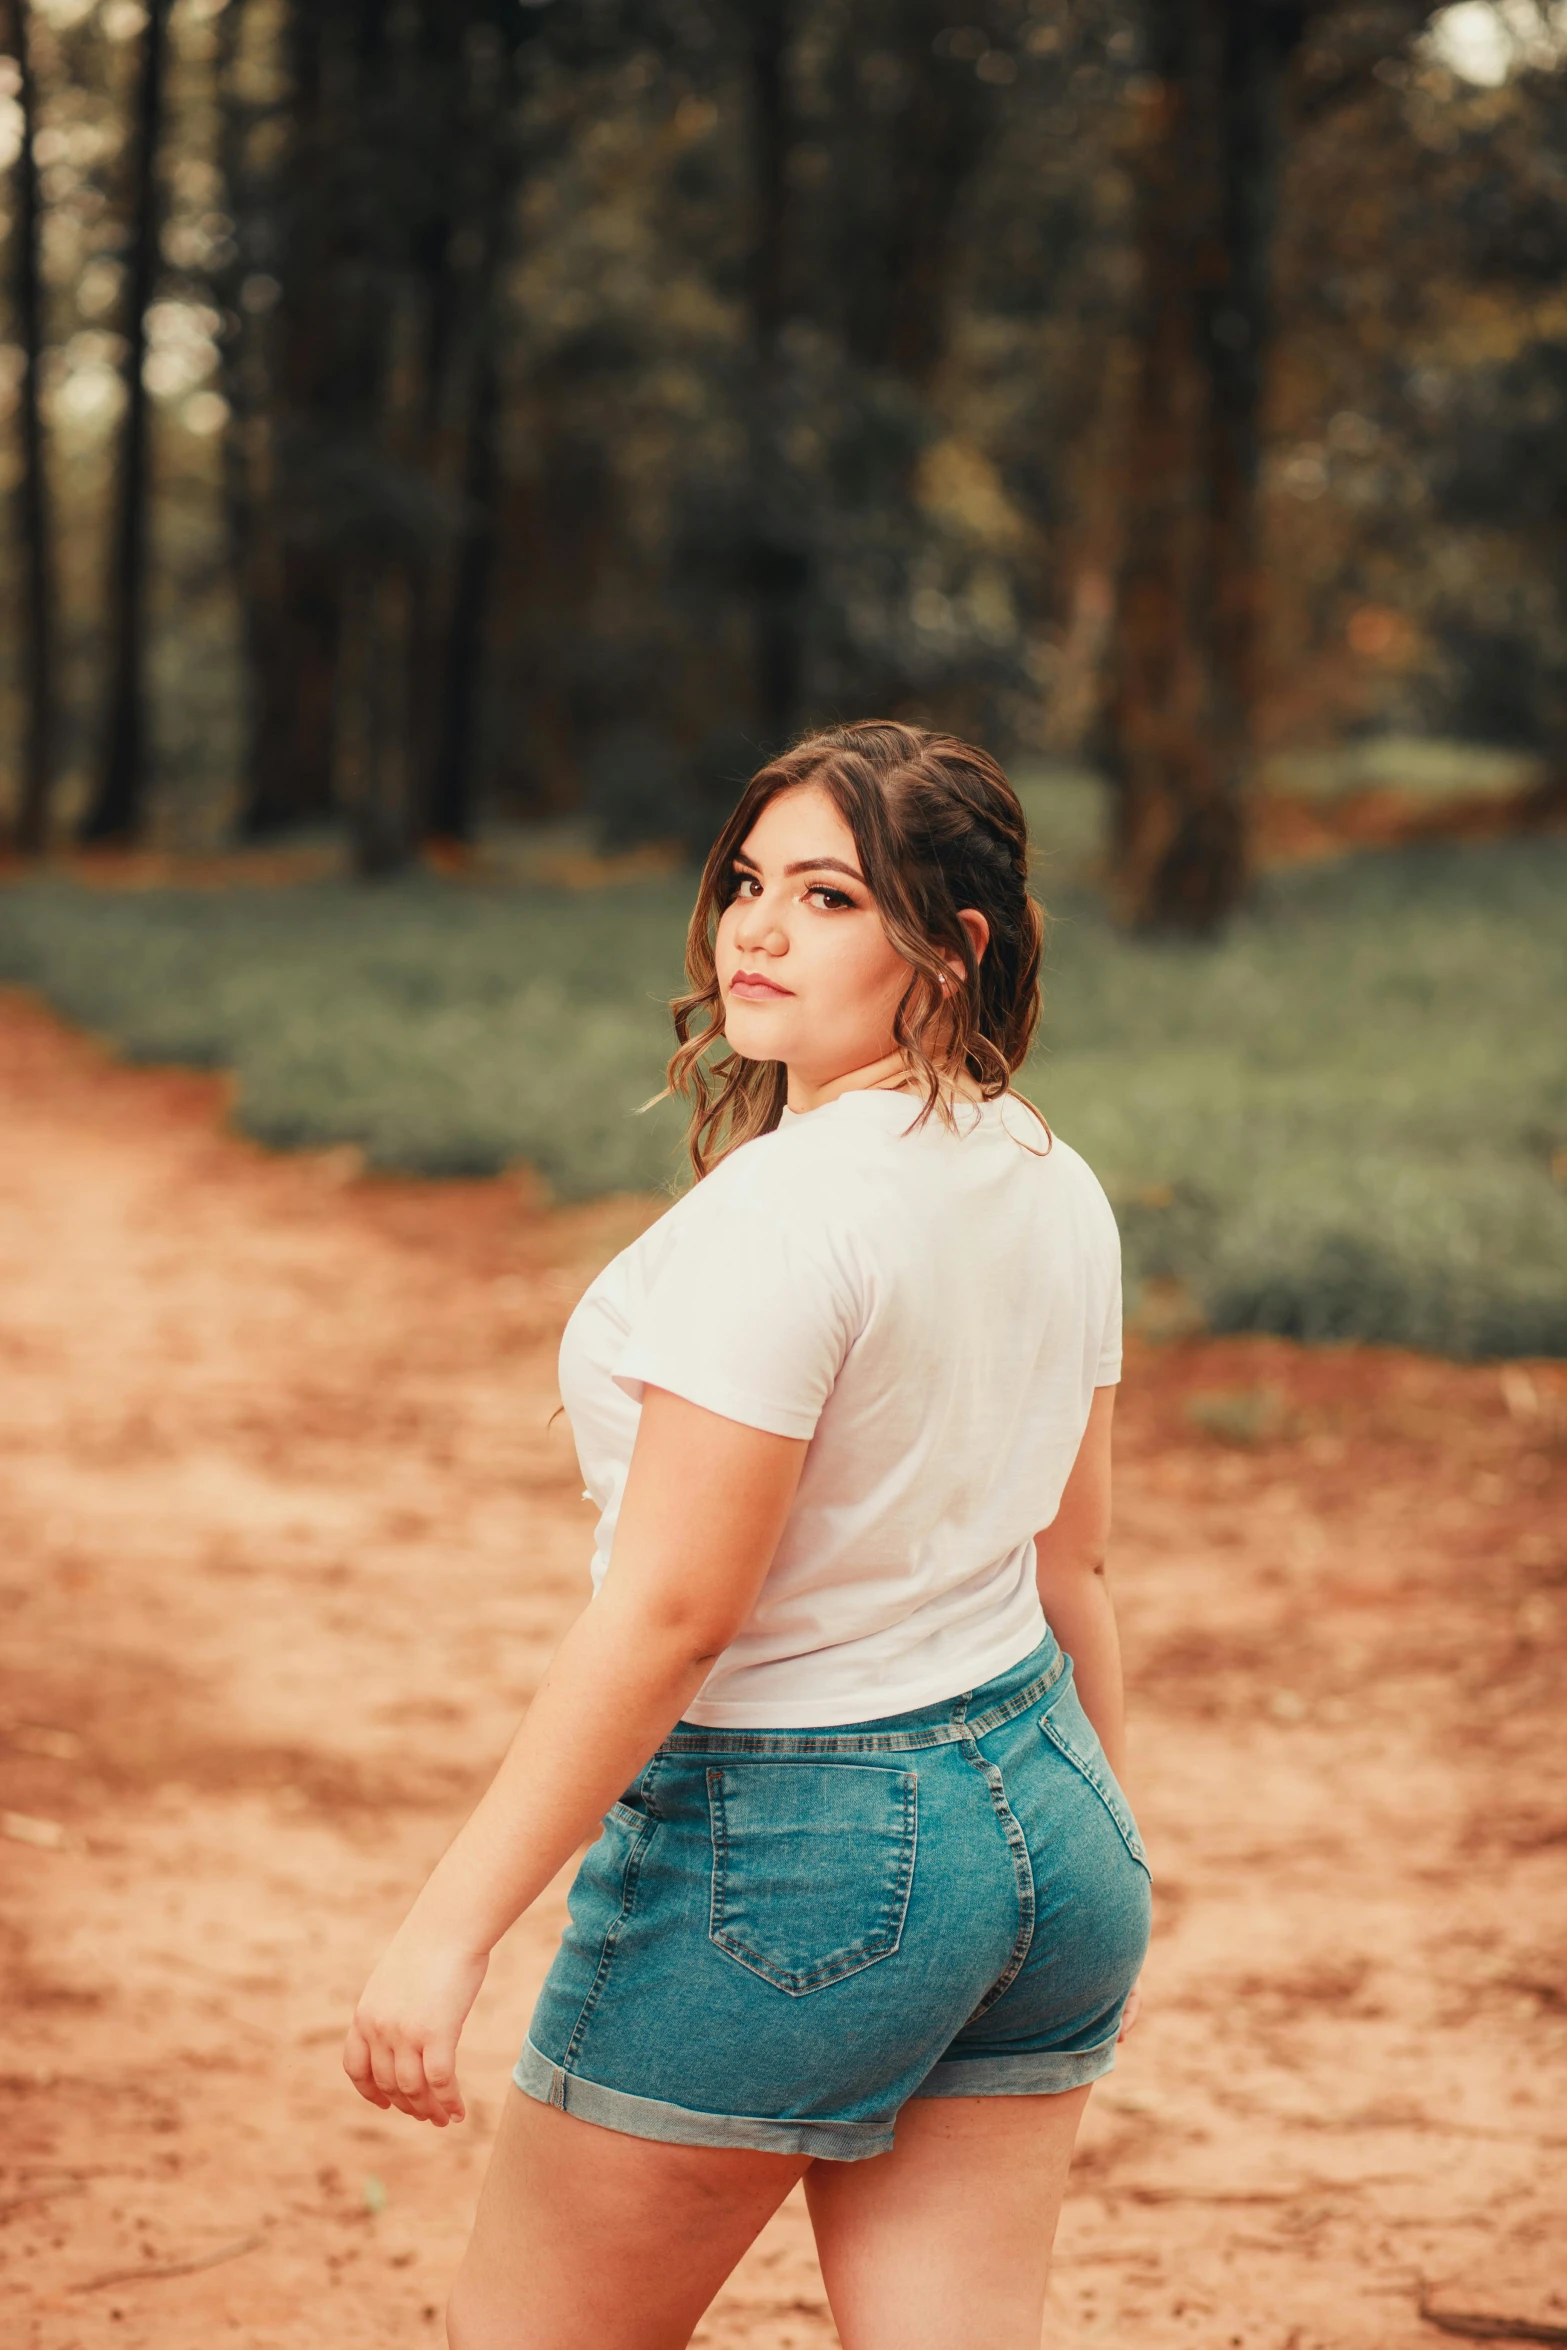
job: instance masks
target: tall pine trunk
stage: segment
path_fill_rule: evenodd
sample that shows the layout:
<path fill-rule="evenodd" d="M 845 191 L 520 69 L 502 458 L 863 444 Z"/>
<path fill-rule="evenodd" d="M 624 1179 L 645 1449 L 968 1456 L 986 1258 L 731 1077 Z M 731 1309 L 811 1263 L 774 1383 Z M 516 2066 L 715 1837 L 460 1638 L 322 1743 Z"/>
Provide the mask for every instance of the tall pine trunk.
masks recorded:
<path fill-rule="evenodd" d="M 342 564 L 337 725 L 340 794 L 348 816 L 356 870 L 363 879 L 381 878 L 406 863 L 417 828 L 418 757 L 417 738 L 417 591 L 407 563 L 371 548 L 351 554 Z"/>
<path fill-rule="evenodd" d="M 437 62 L 441 37 L 452 43 L 452 129 L 463 168 L 452 173 L 445 196 L 449 210 L 427 242 L 425 265 L 431 308 L 423 460 L 450 516 L 430 559 L 423 617 L 429 721 L 424 732 L 418 814 L 421 838 L 461 844 L 473 837 L 482 731 L 480 715 L 496 542 L 496 508 L 501 486 L 499 305 L 517 195 L 525 164 L 525 137 L 514 115 L 518 62 L 535 31 L 519 22 L 497 29 L 471 16 L 464 25 L 425 35 Z"/>
<path fill-rule="evenodd" d="M 164 98 L 169 0 L 149 0 L 136 93 L 124 369 L 126 400 L 115 488 L 107 616 L 110 672 L 101 763 L 94 795 L 82 822 L 81 838 L 92 843 L 129 842 L 141 831 L 145 812 L 148 750 L 146 676 L 149 509 L 149 405 L 144 379 L 147 321 L 159 256 L 158 156 Z"/>
<path fill-rule="evenodd" d="M 25 727 L 14 827 L 15 846 L 25 854 L 36 855 L 46 846 L 54 759 L 56 705 L 53 557 L 50 506 L 40 408 L 39 366 L 43 341 L 39 193 L 35 153 L 36 101 L 26 0 L 8 0 L 5 44 L 17 64 L 21 133 L 15 178 L 13 293 L 15 331 L 22 359 L 18 406 L 21 471 L 17 489 L 18 534 L 22 553 L 22 617 Z"/>
<path fill-rule="evenodd" d="M 229 567 L 240 611 L 245 713 L 245 766 L 237 828 L 242 839 L 263 839 L 328 815 L 332 806 L 332 737 L 335 673 L 336 590 L 315 549 L 297 546 L 284 506 L 292 486 L 278 446 L 288 424 L 279 414 L 282 385 L 309 373 L 298 346 L 310 340 L 308 305 L 303 339 L 298 298 L 275 315 L 279 207 L 287 201 L 307 206 L 320 198 L 319 181 L 311 176 L 312 143 L 318 135 L 320 26 L 315 12 L 296 13 L 281 32 L 245 0 L 227 0 L 219 26 L 220 160 L 228 209 L 235 221 L 235 255 L 213 297 L 237 322 L 224 340 L 224 391 L 231 411 L 222 453 Z M 284 162 L 257 162 L 253 149 L 256 123 L 275 133 L 280 102 L 274 96 L 258 102 L 248 94 L 245 47 L 253 39 L 285 49 L 293 73 L 286 115 L 292 135 Z"/>
<path fill-rule="evenodd" d="M 1127 515 L 1106 706 L 1106 753 L 1117 793 L 1115 887 L 1123 915 L 1138 926 L 1207 933 L 1238 903 L 1246 884 L 1258 589 L 1257 502 L 1261 399 L 1271 324 L 1269 298 L 1273 229 L 1283 149 L 1283 88 L 1289 58 L 1303 31 L 1304 10 L 1286 0 L 1156 0 L 1150 11 L 1152 88 L 1145 98 L 1133 169 L 1144 303 L 1139 373 L 1124 462 Z"/>
<path fill-rule="evenodd" d="M 244 105 L 230 75 L 223 84 L 225 175 L 243 257 L 254 266 L 258 253 L 283 281 L 277 310 L 247 317 L 229 363 L 231 420 L 226 456 L 231 554 L 242 606 L 249 724 L 239 831 L 244 838 L 262 839 L 323 818 L 333 811 L 339 603 L 336 563 L 316 515 L 320 487 L 301 462 L 302 448 L 330 404 L 333 381 L 332 156 L 349 131 L 340 94 L 328 90 L 326 11 L 317 0 L 291 0 L 279 39 L 288 67 L 290 134 L 283 160 L 251 176 Z M 229 30 L 240 0 L 232 0 L 220 23 L 238 46 L 239 29 Z"/>
<path fill-rule="evenodd" d="M 497 440 L 499 417 L 499 375 L 493 323 L 487 314 L 480 319 L 467 426 L 463 485 L 464 513 L 441 655 L 437 732 L 425 824 L 428 838 L 465 843 L 472 838 L 484 645 L 495 552 L 495 510 L 500 485 Z M 494 290 L 487 285 L 482 297 L 487 311 Z"/>
<path fill-rule="evenodd" d="M 754 223 L 750 276 L 753 386 L 751 440 L 753 523 L 748 563 L 753 607 L 755 712 L 766 756 L 782 746 L 798 723 L 803 681 L 803 611 L 811 564 L 796 527 L 785 448 L 785 393 L 781 339 L 788 312 L 790 107 L 789 54 L 794 14 L 791 0 L 751 0 L 749 11 Z"/>

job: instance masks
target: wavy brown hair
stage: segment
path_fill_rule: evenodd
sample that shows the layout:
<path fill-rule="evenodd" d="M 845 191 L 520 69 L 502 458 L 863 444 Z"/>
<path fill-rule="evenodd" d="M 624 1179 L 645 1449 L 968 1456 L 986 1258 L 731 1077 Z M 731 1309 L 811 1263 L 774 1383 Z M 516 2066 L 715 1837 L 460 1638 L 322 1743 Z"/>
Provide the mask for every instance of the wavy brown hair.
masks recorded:
<path fill-rule="evenodd" d="M 704 868 L 686 943 L 687 992 L 671 1004 L 678 1045 L 668 1065 L 668 1087 L 692 1105 L 686 1147 L 699 1179 L 736 1146 L 778 1126 L 788 1084 L 784 1065 L 723 1050 L 723 1010 L 715 963 L 716 924 L 736 891 L 735 857 L 763 810 L 778 794 L 805 784 L 828 794 L 852 832 L 863 873 L 890 941 L 911 967 L 910 983 L 896 1014 L 894 1036 L 926 1094 L 916 1125 L 933 1113 L 953 1123 L 943 1080 L 961 1067 L 987 1100 L 1003 1094 L 1027 1052 L 1038 1018 L 1043 911 L 1027 888 L 1027 825 L 1015 792 L 994 759 L 957 738 L 890 721 L 870 721 L 813 734 L 759 770 L 717 838 Z M 988 950 L 977 959 L 959 913 L 981 911 L 990 926 Z M 955 987 L 947 957 L 960 957 L 965 979 Z"/>

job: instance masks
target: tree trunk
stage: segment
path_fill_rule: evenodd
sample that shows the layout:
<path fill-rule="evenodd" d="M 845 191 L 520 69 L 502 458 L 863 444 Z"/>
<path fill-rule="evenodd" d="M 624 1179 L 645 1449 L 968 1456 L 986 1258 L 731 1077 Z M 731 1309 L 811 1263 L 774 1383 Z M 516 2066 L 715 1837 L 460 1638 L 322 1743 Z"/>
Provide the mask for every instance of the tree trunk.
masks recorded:
<path fill-rule="evenodd" d="M 53 557 L 50 507 L 39 401 L 39 364 L 43 340 L 40 259 L 40 206 L 34 143 L 36 104 L 26 0 L 9 0 L 6 45 L 17 62 L 21 128 L 13 228 L 15 330 L 24 365 L 18 388 L 21 471 L 17 495 L 19 537 L 21 541 L 26 721 L 14 831 L 15 844 L 22 853 L 36 856 L 46 845 L 54 761 L 55 715 Z"/>
<path fill-rule="evenodd" d="M 295 2 L 286 19 L 290 137 L 285 164 L 250 187 L 241 106 L 231 85 L 224 90 L 225 174 L 243 262 L 262 257 L 283 279 L 277 312 L 247 318 L 230 365 L 228 391 L 233 413 L 226 454 L 231 555 L 242 604 L 249 713 L 245 784 L 238 829 L 244 838 L 264 839 L 333 813 L 339 595 L 336 562 L 315 517 L 319 490 L 302 458 L 302 446 L 318 429 L 330 396 L 334 305 L 330 274 L 333 207 L 328 190 L 329 152 L 346 134 L 341 111 L 328 118 L 325 10 Z M 227 30 L 237 4 L 232 0 L 219 23 Z"/>
<path fill-rule="evenodd" d="M 750 291 L 755 384 L 752 406 L 752 494 L 754 521 L 749 561 L 754 618 L 755 706 L 765 754 L 782 747 L 797 726 L 803 681 L 803 607 L 810 576 L 810 558 L 796 528 L 784 442 L 786 397 L 781 340 L 788 310 L 789 154 L 791 141 L 788 78 L 793 11 L 790 0 L 752 0 L 749 8 L 755 219 Z"/>
<path fill-rule="evenodd" d="M 453 318 L 450 250 L 455 224 L 452 188 L 470 167 L 460 139 L 453 139 L 411 219 L 353 226 L 340 249 L 339 374 L 329 429 L 336 442 L 334 462 L 349 493 L 339 529 L 341 679 L 337 704 L 340 795 L 349 817 L 357 872 L 369 879 L 406 864 L 426 828 L 438 711 L 440 621 L 449 603 L 441 556 L 458 485 L 443 480 L 442 430 Z M 460 16 L 433 0 L 417 11 L 399 11 L 362 0 L 351 44 L 354 137 L 367 183 L 397 172 L 404 139 L 455 130 L 453 72 L 461 34 Z M 414 146 L 407 168 L 430 170 L 431 151 Z"/>
<path fill-rule="evenodd" d="M 944 0 L 885 0 L 872 28 L 875 53 L 891 72 L 892 103 L 877 100 L 878 84 L 863 79 L 869 41 L 862 36 L 846 42 L 847 84 L 842 94 L 861 153 L 858 199 L 847 219 L 841 255 L 849 348 L 860 364 L 893 374 L 922 392 L 927 391 L 948 349 L 952 304 L 952 245 L 962 199 L 996 127 L 996 93 L 976 76 L 972 57 L 946 55 L 942 36 L 952 30 L 952 15 Z M 970 14 L 1004 22 L 1006 12 L 987 0 Z"/>
<path fill-rule="evenodd" d="M 429 614 L 431 728 L 421 807 L 423 837 L 460 844 L 472 839 L 481 738 L 480 709 L 501 487 L 499 452 L 501 389 L 498 307 L 518 190 L 526 165 L 525 142 L 513 116 L 518 68 L 535 31 L 515 19 L 492 45 L 463 57 L 464 89 L 456 127 L 472 164 L 432 259 L 435 278 L 428 428 L 434 468 L 459 511 L 454 538 L 442 552 Z"/>
<path fill-rule="evenodd" d="M 309 321 L 323 299 L 314 279 L 280 325 L 264 299 L 266 282 L 277 264 L 278 167 L 256 169 L 252 156 L 253 103 L 242 93 L 243 50 L 253 15 L 245 0 L 230 0 L 219 22 L 220 160 L 228 209 L 234 219 L 236 254 L 213 298 L 240 322 L 224 340 L 223 388 L 231 412 L 224 443 L 223 479 L 228 560 L 240 611 L 245 711 L 245 771 L 237 829 L 242 839 L 263 839 L 328 815 L 332 807 L 332 717 L 335 695 L 336 582 L 318 547 L 296 544 L 284 505 L 292 489 L 279 452 L 281 382 L 311 375 L 310 359 L 297 349 L 300 308 Z M 319 135 L 319 24 L 314 13 L 299 12 L 289 26 L 293 73 L 288 115 L 293 134 L 287 169 L 307 183 L 309 143 Z M 247 308 L 247 281 L 254 277 L 264 296 Z M 301 184 L 294 200 L 307 205 L 316 188 Z M 273 38 L 263 16 L 262 39 Z"/>
<path fill-rule="evenodd" d="M 405 563 L 370 551 L 343 563 L 337 723 L 340 788 L 353 839 L 355 871 L 364 879 L 382 878 L 406 864 L 414 831 L 417 782 L 414 695 L 416 636 L 416 588 Z"/>
<path fill-rule="evenodd" d="M 479 736 L 478 718 L 485 630 L 495 547 L 495 514 L 499 485 L 497 441 L 499 380 L 493 326 L 487 318 L 481 321 L 466 452 L 465 511 L 446 635 L 439 724 L 426 820 L 427 837 L 454 842 L 469 842 L 474 831 L 474 782 Z"/>
<path fill-rule="evenodd" d="M 149 410 L 144 378 L 146 323 L 158 263 L 160 215 L 157 172 L 164 90 L 169 0 L 149 0 L 137 94 L 124 373 L 126 403 L 116 487 L 108 603 L 110 670 L 102 761 L 96 790 L 81 826 L 81 838 L 94 843 L 127 842 L 138 835 L 144 818 L 147 760 L 146 664 L 149 491 Z"/>
<path fill-rule="evenodd" d="M 1159 0 L 1151 15 L 1153 87 L 1145 101 L 1134 158 L 1137 233 L 1145 283 L 1141 359 L 1124 467 L 1128 519 L 1119 580 L 1106 717 L 1108 763 L 1118 793 L 1115 886 L 1123 915 L 1140 926 L 1207 933 L 1237 904 L 1245 888 L 1257 601 L 1257 480 L 1263 369 L 1268 345 L 1272 235 L 1283 146 L 1282 97 L 1285 68 L 1303 29 L 1304 11 L 1287 0 Z"/>

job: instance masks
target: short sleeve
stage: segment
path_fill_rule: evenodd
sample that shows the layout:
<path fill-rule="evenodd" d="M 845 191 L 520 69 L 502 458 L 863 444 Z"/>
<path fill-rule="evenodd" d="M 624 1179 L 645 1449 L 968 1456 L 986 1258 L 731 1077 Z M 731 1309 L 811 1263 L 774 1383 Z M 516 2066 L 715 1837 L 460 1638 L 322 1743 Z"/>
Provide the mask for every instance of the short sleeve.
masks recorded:
<path fill-rule="evenodd" d="M 1123 1286 L 1121 1240 L 1118 1224 L 1110 1202 L 1097 1182 L 1092 1179 L 1098 1212 L 1098 1241 L 1096 1271 L 1104 1299 L 1103 1317 L 1097 1337 L 1097 1352 L 1094 1386 L 1118 1385 L 1122 1375 L 1123 1341 Z M 1093 1347 L 1095 1336 L 1091 1323 L 1085 1333 L 1086 1347 Z"/>
<path fill-rule="evenodd" d="M 655 1385 L 724 1417 L 781 1436 L 810 1439 L 861 1321 L 853 1261 L 834 1218 L 812 1183 L 794 1188 L 760 1180 L 734 1161 L 714 1171 L 672 1212 L 670 1238 L 642 1300 L 632 1313 L 628 1337 L 613 1370 L 617 1384 L 639 1403 L 645 1386 Z"/>
<path fill-rule="evenodd" d="M 1094 1386 L 1118 1385 L 1122 1375 L 1122 1333 L 1123 1311 L 1121 1270 L 1118 1251 L 1100 1341 Z"/>

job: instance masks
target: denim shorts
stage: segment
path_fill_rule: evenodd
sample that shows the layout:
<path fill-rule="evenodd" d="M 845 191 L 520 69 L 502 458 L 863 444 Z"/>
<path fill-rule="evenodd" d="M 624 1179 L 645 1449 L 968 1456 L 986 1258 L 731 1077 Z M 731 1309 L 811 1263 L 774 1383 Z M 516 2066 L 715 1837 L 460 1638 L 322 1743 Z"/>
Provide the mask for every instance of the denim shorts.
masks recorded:
<path fill-rule="evenodd" d="M 911 2097 L 1061 2093 L 1111 2069 L 1123 2005 L 1142 1965 L 1149 1930 L 1150 1882 L 1139 1830 L 1072 1686 L 1072 1665 L 1050 1635 L 1029 1657 L 979 1689 L 903 1715 L 829 1730 L 721 1731 L 681 1722 L 611 1812 L 570 1889 L 570 1922 L 540 1995 L 514 2079 L 523 2092 L 602 2126 L 649 2139 L 856 2160 L 891 2148 L 897 2110 Z"/>

